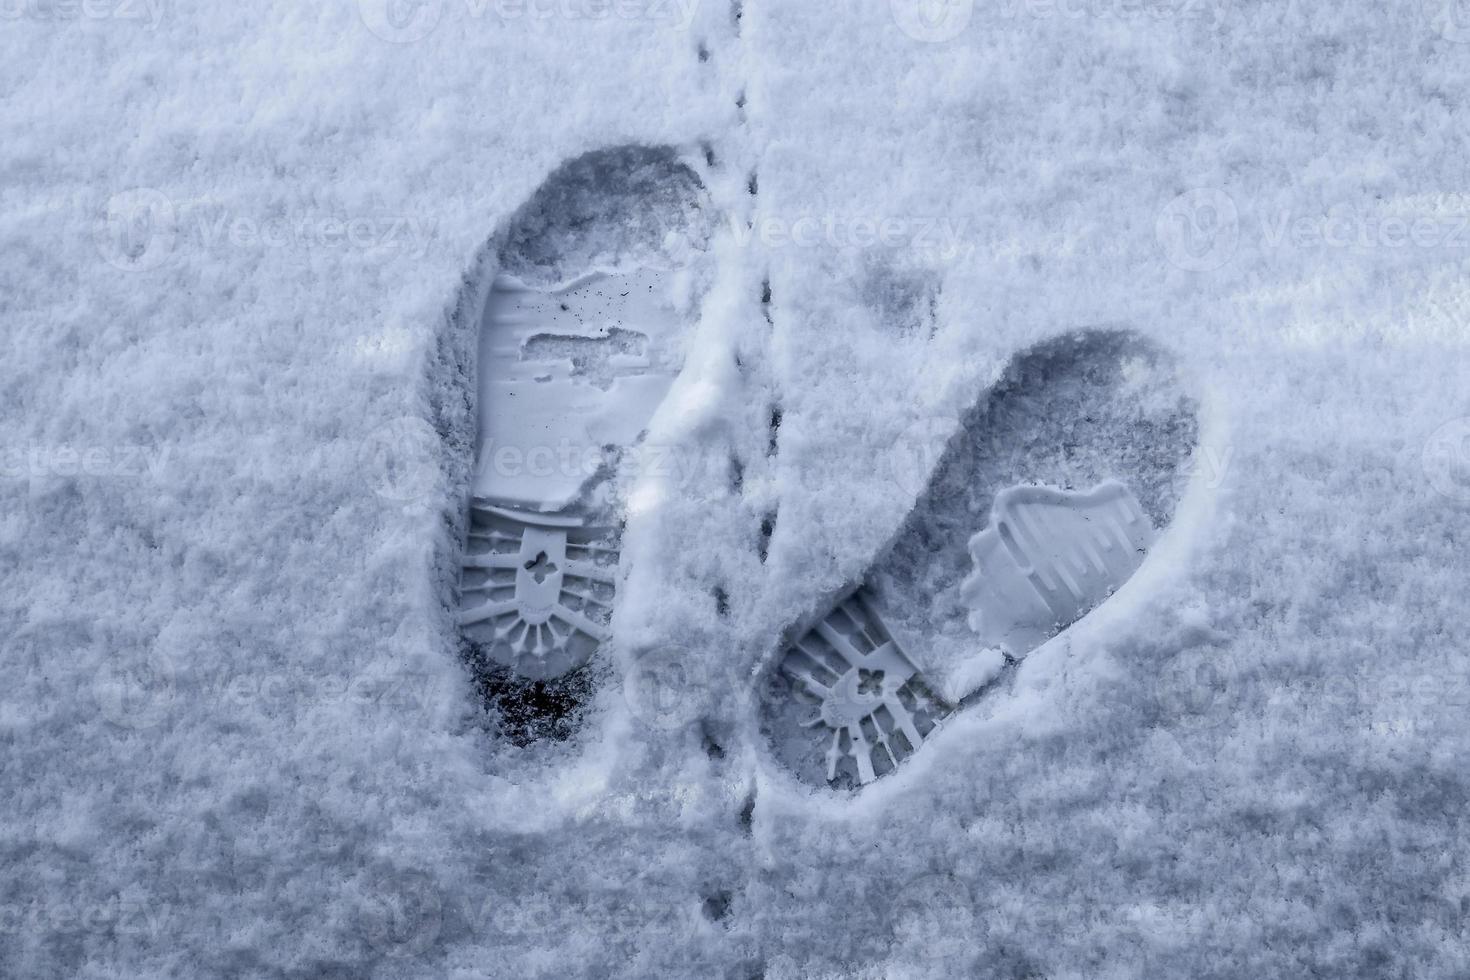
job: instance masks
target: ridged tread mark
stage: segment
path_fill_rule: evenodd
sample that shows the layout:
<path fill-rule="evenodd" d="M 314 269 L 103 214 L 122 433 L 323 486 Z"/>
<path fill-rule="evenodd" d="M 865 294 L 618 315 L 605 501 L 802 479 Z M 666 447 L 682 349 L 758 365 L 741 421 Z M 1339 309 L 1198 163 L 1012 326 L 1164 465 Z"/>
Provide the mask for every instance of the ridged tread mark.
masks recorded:
<path fill-rule="evenodd" d="M 772 404 L 768 411 L 767 428 L 768 434 L 767 457 L 773 459 L 778 455 L 779 447 L 780 428 L 783 420 L 783 411 L 779 404 Z M 764 517 L 761 527 L 761 541 L 759 556 L 761 563 L 765 564 L 768 558 L 770 542 L 774 532 L 778 511 L 773 508 Z M 760 287 L 760 308 L 768 328 L 774 328 L 774 322 L 771 310 L 772 292 L 769 274 L 762 276 Z M 757 186 L 756 174 L 752 170 L 750 188 L 752 194 L 756 194 Z"/>
<path fill-rule="evenodd" d="M 720 887 L 714 888 L 708 883 L 701 896 L 701 910 L 707 920 L 730 927 L 734 891 Z M 733 440 L 728 447 L 729 484 L 733 494 L 740 499 L 745 492 L 746 451 Z M 742 836 L 748 840 L 752 835 L 755 803 L 755 787 L 750 785 L 735 817 Z M 753 980 L 765 977 L 765 963 L 759 959 L 748 959 L 724 975 L 731 980 Z M 736 122 L 737 131 L 730 134 L 731 139 L 740 139 L 744 134 L 737 130 L 748 130 L 747 93 L 744 84 L 735 92 Z M 755 198 L 760 190 L 756 168 L 751 167 L 744 187 L 750 199 L 746 220 L 747 227 L 754 228 Z M 722 741 L 705 721 L 705 753 L 718 764 L 723 760 L 724 749 Z M 711 589 L 717 617 L 727 619 L 730 614 L 730 598 L 724 582 Z M 736 343 L 733 352 L 734 363 L 742 388 L 750 385 L 751 358 L 741 356 L 741 345 Z M 731 29 L 736 43 L 741 41 L 744 0 L 731 0 L 729 11 Z M 760 560 L 764 564 L 776 517 L 772 511 L 761 524 Z M 713 169 L 719 165 L 714 145 L 707 141 L 702 147 L 706 165 Z M 740 162 L 745 154 L 722 144 L 720 156 Z M 769 301 L 769 282 L 762 283 L 761 303 L 764 311 Z M 740 61 L 737 52 L 722 52 L 722 62 L 731 64 L 730 54 L 736 54 L 735 63 Z M 701 62 L 709 60 L 705 55 L 707 48 L 701 43 Z M 755 352 L 753 364 L 762 364 L 759 352 Z M 770 314 L 765 312 L 765 320 L 770 324 Z"/>
<path fill-rule="evenodd" d="M 850 788 L 870 782 L 891 771 L 916 750 L 951 709 L 930 692 L 914 666 L 901 651 L 865 597 L 858 591 L 836 604 L 828 615 L 791 643 L 775 669 L 790 680 L 784 691 L 799 694 L 798 701 L 813 713 L 798 722 L 802 728 L 811 730 L 810 745 L 817 750 L 825 744 L 824 766 L 826 783 Z M 772 688 L 770 693 L 784 698 L 783 688 Z"/>
<path fill-rule="evenodd" d="M 706 919 L 712 922 L 718 922 L 724 920 L 729 914 L 733 899 L 733 892 L 727 889 L 719 889 L 706 893 L 701 909 Z"/>
<path fill-rule="evenodd" d="M 777 521 L 778 511 L 773 509 L 763 517 L 760 528 L 760 543 L 758 551 L 760 562 L 764 565 L 768 559 L 770 542 L 773 536 Z"/>
<path fill-rule="evenodd" d="M 708 757 L 713 760 L 721 760 L 725 758 L 726 752 L 721 740 L 706 718 L 701 725 L 701 733 L 702 745 Z"/>

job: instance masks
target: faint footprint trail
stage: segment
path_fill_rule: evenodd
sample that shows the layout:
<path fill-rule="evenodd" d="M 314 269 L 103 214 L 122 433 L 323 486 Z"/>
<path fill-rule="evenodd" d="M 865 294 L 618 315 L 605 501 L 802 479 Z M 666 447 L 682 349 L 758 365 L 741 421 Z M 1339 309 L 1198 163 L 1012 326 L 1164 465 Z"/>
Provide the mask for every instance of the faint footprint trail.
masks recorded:
<path fill-rule="evenodd" d="M 725 43 L 699 42 L 699 61 L 709 72 L 715 96 L 729 110 L 729 125 L 724 133 L 703 143 L 704 156 L 730 223 L 728 261 L 722 269 L 731 311 L 727 331 L 734 357 L 733 383 L 724 400 L 729 514 L 739 524 L 709 588 L 716 629 L 709 634 L 710 655 L 727 665 L 708 674 L 713 683 L 737 684 L 727 668 L 741 658 L 741 622 L 749 616 L 751 594 L 748 586 L 733 587 L 732 582 L 757 580 L 770 553 L 779 518 L 772 474 L 779 447 L 781 404 L 774 391 L 769 355 L 774 319 L 769 264 L 754 235 L 761 205 L 760 163 L 763 145 L 759 124 L 761 108 L 751 87 L 750 11 L 741 0 L 730 0 L 727 12 L 711 11 L 710 31 Z M 720 832 L 748 840 L 753 836 L 757 803 L 754 782 L 744 773 L 747 751 L 734 752 L 722 740 L 743 727 L 737 715 L 743 699 L 722 693 L 712 700 L 712 716 L 703 720 L 709 764 L 717 773 L 739 764 L 742 776 L 722 780 L 734 790 Z M 707 919 L 724 929 L 749 958 L 749 976 L 764 976 L 759 929 L 752 930 L 747 896 L 751 893 L 749 873 L 733 862 L 711 881 L 701 898 Z"/>

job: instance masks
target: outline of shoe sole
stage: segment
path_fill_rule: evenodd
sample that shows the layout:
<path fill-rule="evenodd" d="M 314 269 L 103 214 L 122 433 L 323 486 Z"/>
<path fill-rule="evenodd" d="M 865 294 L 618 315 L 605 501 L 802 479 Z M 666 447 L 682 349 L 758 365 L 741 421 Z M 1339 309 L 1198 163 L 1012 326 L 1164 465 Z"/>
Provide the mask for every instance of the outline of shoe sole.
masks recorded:
<path fill-rule="evenodd" d="M 879 615 L 870 582 L 903 534 L 895 535 L 855 585 L 838 592 L 825 613 L 801 619 L 783 633 L 780 645 L 757 666 L 759 770 L 764 789 L 781 789 L 790 800 L 833 796 L 876 801 L 896 796 L 942 752 L 929 753 L 930 763 L 912 762 L 923 747 L 981 714 L 969 710 L 1036 655 L 1065 643 L 1086 642 L 1119 625 L 1121 618 L 1155 593 L 1168 576 L 1184 566 L 1212 512 L 1219 485 L 1206 480 L 1198 467 L 1179 467 L 1183 488 L 1163 529 L 1149 526 L 1147 554 L 1119 584 L 1110 583 L 1103 598 L 1016 655 L 993 646 L 995 665 L 981 682 L 951 703 L 937 695 Z M 818 707 L 818 716 L 807 720 L 834 733 L 826 757 L 828 779 L 822 782 L 809 779 L 778 757 L 765 710 L 770 703 L 785 698 L 787 708 L 799 701 L 786 665 L 796 655 L 809 662 L 815 658 L 798 650 L 813 639 L 852 667 L 824 688 L 837 692 L 834 705 L 809 694 L 805 708 Z M 1007 499 L 1032 501 L 1123 494 L 1136 506 L 1131 493 L 1115 480 L 1107 481 L 1081 492 L 1018 483 L 997 491 L 990 520 L 969 537 L 971 550 L 993 544 L 1001 535 L 994 518 Z M 1212 388 L 1179 372 L 1179 389 L 1190 400 L 1197 429 L 1191 453 L 1224 449 L 1224 420 Z M 882 735 L 864 728 L 862 741 L 848 734 L 846 746 L 837 741 L 842 734 L 829 721 L 849 722 L 862 708 L 877 704 L 887 708 L 888 719 L 864 715 Z M 854 759 L 845 779 L 831 779 L 834 752 Z M 960 426 L 930 476 L 931 484 L 967 428 Z M 985 406 L 1002 387 L 1000 381 L 979 394 L 974 406 Z M 879 748 L 887 751 L 890 764 L 880 772 L 871 761 Z M 1018 354 L 1011 364 L 1061 339 L 1055 337 Z M 865 764 L 846 754 L 851 745 L 868 752 Z M 1133 335 L 1161 354 L 1173 356 L 1151 340 Z M 905 530 L 919 506 L 918 502 L 903 522 Z"/>
<path fill-rule="evenodd" d="M 609 642 L 626 502 L 613 485 L 619 453 L 637 445 L 683 368 L 665 355 L 677 350 L 698 321 L 698 310 L 674 309 L 654 288 L 698 263 L 705 249 L 688 235 L 713 233 L 715 215 L 704 182 L 692 164 L 695 157 L 668 146 L 613 146 L 571 159 L 550 173 L 497 235 L 500 265 L 479 320 L 476 461 L 466 506 L 457 621 L 484 694 L 500 699 L 517 687 L 569 680 Z M 529 447 L 548 449 L 558 423 L 580 462 L 542 473 L 510 472 L 491 460 L 508 446 L 507 427 L 522 424 Z M 656 309 L 662 336 L 657 360 L 641 359 L 628 345 L 652 346 L 648 335 L 619 324 L 640 325 Z M 613 263 L 587 226 L 598 222 L 618 250 Z M 603 377 L 589 372 L 584 355 L 592 347 L 602 356 Z M 564 691 L 548 698 L 564 710 Z M 575 212 L 579 206 L 592 217 L 582 221 Z"/>

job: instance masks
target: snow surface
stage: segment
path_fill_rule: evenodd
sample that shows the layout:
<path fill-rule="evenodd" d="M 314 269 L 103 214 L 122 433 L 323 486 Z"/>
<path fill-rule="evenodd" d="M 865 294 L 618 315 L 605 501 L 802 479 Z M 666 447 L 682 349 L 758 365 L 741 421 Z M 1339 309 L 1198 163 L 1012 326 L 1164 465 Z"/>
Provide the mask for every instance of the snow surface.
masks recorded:
<path fill-rule="evenodd" d="M 108 977 L 1462 976 L 1468 974 L 1466 523 L 1470 500 L 1465 102 L 1470 92 L 1470 33 L 1454 5 L 953 0 L 945 7 L 677 0 L 535 4 L 459 0 L 209 4 L 18 1 L 0 6 L 0 392 L 0 637 L 0 975 Z M 1027 660 L 1009 688 L 955 719 L 905 776 L 848 802 L 796 790 L 759 750 L 746 683 L 786 627 L 861 573 L 913 504 L 914 480 L 873 478 L 959 417 L 1020 349 L 1084 326 L 1124 326 L 1169 347 L 1193 371 L 1210 412 L 1196 463 L 1209 493 L 1181 504 L 1171 546 L 1102 609 Z M 631 503 L 617 623 L 622 661 L 577 738 L 517 750 L 481 725 L 451 619 L 461 505 L 471 459 L 474 327 L 495 269 L 491 239 L 557 165 L 600 146 L 672 146 L 698 160 L 727 221 L 688 368 L 647 437 L 700 461 L 645 486 Z"/>

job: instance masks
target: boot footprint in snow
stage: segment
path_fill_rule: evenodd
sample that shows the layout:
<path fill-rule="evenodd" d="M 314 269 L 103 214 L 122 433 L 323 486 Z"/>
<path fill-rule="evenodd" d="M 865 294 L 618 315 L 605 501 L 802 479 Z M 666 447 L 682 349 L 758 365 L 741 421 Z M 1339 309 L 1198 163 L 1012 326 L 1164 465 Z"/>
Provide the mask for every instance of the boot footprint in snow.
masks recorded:
<path fill-rule="evenodd" d="M 773 756 L 806 784 L 858 789 L 897 769 L 954 713 L 982 693 L 1007 668 L 1099 606 L 1137 571 L 1175 511 L 1198 434 L 1196 403 L 1180 388 L 1172 358 L 1156 346 L 1126 331 L 1087 331 L 1058 338 L 1023 353 L 963 419 L 904 525 L 863 579 L 825 613 L 790 630 L 762 685 L 761 726 Z"/>
<path fill-rule="evenodd" d="M 714 221 L 698 176 L 667 148 L 623 147 L 586 154 L 556 170 L 513 218 L 500 243 L 500 266 L 480 327 L 477 457 L 470 497 L 458 619 L 484 694 L 500 709 L 502 728 L 516 742 L 569 735 L 594 686 L 598 654 L 611 637 L 624 499 L 631 476 L 619 462 L 636 445 L 681 368 L 686 330 L 696 317 L 696 283 Z"/>

